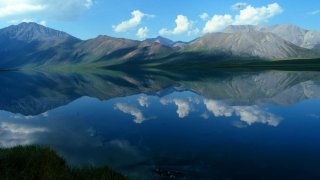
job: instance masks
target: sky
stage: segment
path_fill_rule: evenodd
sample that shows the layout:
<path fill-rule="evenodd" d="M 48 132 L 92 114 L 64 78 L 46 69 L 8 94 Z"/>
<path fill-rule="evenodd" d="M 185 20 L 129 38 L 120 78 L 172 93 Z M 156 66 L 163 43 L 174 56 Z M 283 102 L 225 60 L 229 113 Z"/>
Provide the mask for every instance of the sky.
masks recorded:
<path fill-rule="evenodd" d="M 215 32 L 219 32 L 229 25 L 263 25 L 286 24 L 294 24 L 306 29 L 320 30 L 320 0 L 239 0 L 170 0 L 62 0 L 0 0 L 0 28 L 18 24 L 22 22 L 34 22 L 59 30 L 64 31 L 72 35 L 82 39 L 88 39 L 97 37 L 99 35 L 106 35 L 141 40 L 158 36 L 163 36 L 175 40 L 190 41 L 206 33 Z"/>

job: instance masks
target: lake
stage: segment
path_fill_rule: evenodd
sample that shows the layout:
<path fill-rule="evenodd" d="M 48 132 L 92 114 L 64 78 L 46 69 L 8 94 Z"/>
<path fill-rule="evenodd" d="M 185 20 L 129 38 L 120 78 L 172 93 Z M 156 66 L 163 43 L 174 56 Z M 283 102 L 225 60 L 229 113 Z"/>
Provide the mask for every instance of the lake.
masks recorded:
<path fill-rule="evenodd" d="M 268 179 L 320 179 L 320 72 L 315 72 L 266 70 L 262 71 L 217 69 L 207 73 L 201 72 L 176 73 L 159 70 L 153 70 L 125 72 L 104 70 L 78 73 L 52 72 L 48 73 L 28 71 L 24 72 L 0 72 L 0 79 L 0 147 L 34 144 L 47 145 L 53 148 L 72 165 L 107 165 L 134 179 L 163 179 L 159 172 L 176 172 L 176 179 L 216 179 L 231 180 L 244 179 L 249 180 Z"/>

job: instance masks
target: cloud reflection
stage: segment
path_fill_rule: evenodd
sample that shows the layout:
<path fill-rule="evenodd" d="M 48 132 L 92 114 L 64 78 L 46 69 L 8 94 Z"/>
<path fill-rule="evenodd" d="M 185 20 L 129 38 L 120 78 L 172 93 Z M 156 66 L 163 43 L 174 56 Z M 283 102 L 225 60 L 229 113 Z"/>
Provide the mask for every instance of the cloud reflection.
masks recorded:
<path fill-rule="evenodd" d="M 10 147 L 18 145 L 23 145 L 32 144 L 34 140 L 35 134 L 48 132 L 50 131 L 46 128 L 42 127 L 31 127 L 24 125 L 5 122 L 1 122 L 0 125 L 0 136 L 1 134 L 0 145 L 2 147 Z"/>
<path fill-rule="evenodd" d="M 210 100 L 205 99 L 204 102 L 205 105 L 209 112 L 210 111 L 216 117 L 231 117 L 233 115 L 234 109 L 232 107 L 228 106 L 223 103 L 218 101 Z"/>
<path fill-rule="evenodd" d="M 191 107 L 188 101 L 182 100 L 183 99 L 179 99 L 175 98 L 177 99 L 161 99 L 160 102 L 162 105 L 167 105 L 173 103 L 178 107 L 177 111 L 176 111 L 179 117 L 180 118 L 184 118 L 188 116 L 191 109 Z"/>
<path fill-rule="evenodd" d="M 240 120 L 250 125 L 257 123 L 267 124 L 274 127 L 278 126 L 282 118 L 270 113 L 263 110 L 257 106 L 230 106 L 220 101 L 210 100 L 206 99 L 205 98 L 204 103 L 207 109 L 216 117 L 230 117 L 234 115 L 240 117 Z"/>
<path fill-rule="evenodd" d="M 118 103 L 115 105 L 115 109 L 122 111 L 124 113 L 129 114 L 133 116 L 134 116 L 134 122 L 138 124 L 144 123 L 142 122 L 146 120 L 146 119 L 141 111 L 137 108 L 129 105 L 125 103 Z"/>
<path fill-rule="evenodd" d="M 150 104 L 149 100 L 147 96 L 142 96 L 138 98 L 139 105 L 142 107 L 144 107 L 148 108 Z"/>

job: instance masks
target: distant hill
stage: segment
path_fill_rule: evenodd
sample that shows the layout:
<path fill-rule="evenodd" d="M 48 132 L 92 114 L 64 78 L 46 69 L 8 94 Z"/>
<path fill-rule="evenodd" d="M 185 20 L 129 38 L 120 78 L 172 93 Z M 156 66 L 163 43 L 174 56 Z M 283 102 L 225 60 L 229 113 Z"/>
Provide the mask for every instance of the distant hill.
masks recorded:
<path fill-rule="evenodd" d="M 75 55 L 73 56 L 82 61 L 92 61 L 104 63 L 109 64 L 117 64 L 129 61 L 141 61 L 164 57 L 174 52 L 174 49 L 162 45 L 157 43 L 139 41 L 121 38 L 115 38 L 107 36 L 99 36 L 96 38 L 84 41 L 78 43 L 74 50 Z"/>
<path fill-rule="evenodd" d="M 145 42 L 158 43 L 164 45 L 164 46 L 173 47 L 173 46 L 175 42 L 169 39 L 165 38 L 161 36 L 159 36 L 155 38 L 150 38 L 145 40 Z"/>
<path fill-rule="evenodd" d="M 158 43 L 165 46 L 170 47 L 174 47 L 181 48 L 185 47 L 188 43 L 187 42 L 179 41 L 173 41 L 169 39 L 165 38 L 161 36 L 159 36 L 155 38 L 150 38 L 145 40 L 145 42 Z"/>

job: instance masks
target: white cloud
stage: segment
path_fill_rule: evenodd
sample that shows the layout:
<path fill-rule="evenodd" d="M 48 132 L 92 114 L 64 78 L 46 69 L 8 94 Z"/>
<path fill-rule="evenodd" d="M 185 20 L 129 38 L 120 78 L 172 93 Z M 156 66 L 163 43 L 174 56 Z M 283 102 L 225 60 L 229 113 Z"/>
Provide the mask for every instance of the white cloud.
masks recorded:
<path fill-rule="evenodd" d="M 240 2 L 233 4 L 230 8 L 233 10 L 238 10 L 242 9 L 247 6 L 247 3 L 241 2 Z"/>
<path fill-rule="evenodd" d="M 148 35 L 149 29 L 146 27 L 143 27 L 139 28 L 136 35 L 141 39 L 143 39 L 147 37 L 148 37 Z"/>
<path fill-rule="evenodd" d="M 138 98 L 139 105 L 143 107 L 149 107 L 150 103 L 148 97 L 144 96 L 142 96 Z"/>
<path fill-rule="evenodd" d="M 71 20 L 78 17 L 82 13 L 93 5 L 93 0 L 9 0 L 11 1 L 5 0 L 0 0 L 0 18 L 13 17 L 26 18 L 23 16 L 40 16 L 44 18 L 52 18 L 62 20 Z"/>
<path fill-rule="evenodd" d="M 40 1 L 47 6 L 46 13 L 48 13 L 48 16 L 59 20 L 72 20 L 78 17 L 85 11 L 89 9 L 93 4 L 93 0 L 37 0 Z"/>
<path fill-rule="evenodd" d="M 124 113 L 132 115 L 134 118 L 134 122 L 138 124 L 144 123 L 142 122 L 146 120 L 146 119 L 143 114 L 140 110 L 134 107 L 124 103 L 118 103 L 115 105 L 115 109 L 117 109 L 123 112 Z"/>
<path fill-rule="evenodd" d="M 0 18 L 16 15 L 18 15 L 36 12 L 42 11 L 46 9 L 46 5 L 42 4 L 31 3 L 27 1 L 11 1 L 3 0 L 1 1 L 0 2 Z"/>
<path fill-rule="evenodd" d="M 14 19 L 7 22 L 7 23 L 15 25 L 19 24 L 23 22 L 28 22 L 26 23 L 33 22 L 34 22 L 44 26 L 46 26 L 46 22 L 47 23 L 45 20 L 39 21 L 37 21 L 33 19 Z"/>
<path fill-rule="evenodd" d="M 132 15 L 131 19 L 124 21 L 117 25 L 112 26 L 115 32 L 119 33 L 120 32 L 124 32 L 128 30 L 136 27 L 141 24 L 142 21 L 144 17 L 154 17 L 154 15 L 149 15 L 142 12 L 138 10 L 136 10 L 131 13 Z"/>
<path fill-rule="evenodd" d="M 271 18 L 283 12 L 283 10 L 280 6 L 279 4 L 275 3 L 260 7 L 254 7 L 249 5 L 240 10 L 239 14 L 234 17 L 228 14 L 222 15 L 215 15 L 208 21 L 207 22 L 203 30 L 203 33 L 207 33 L 219 31 L 228 26 L 229 25 L 256 25 L 267 21 Z"/>
<path fill-rule="evenodd" d="M 28 22 L 26 23 L 31 22 L 35 22 L 35 20 L 33 19 L 25 19 L 17 20 L 19 19 L 14 19 L 7 22 L 10 24 L 18 24 L 24 22 Z"/>
<path fill-rule="evenodd" d="M 203 19 L 201 20 L 205 21 L 209 18 L 209 14 L 207 13 L 203 13 L 199 15 L 200 19 Z"/>
<path fill-rule="evenodd" d="M 264 22 L 268 20 L 268 19 L 277 15 L 283 12 L 283 10 L 280 6 L 279 4 L 275 3 L 271 4 L 269 4 L 269 5 L 258 8 L 256 8 L 252 6 L 248 6 L 239 12 L 241 13 L 235 17 L 235 21 L 234 24 L 238 25 L 245 24 L 249 24 L 256 25 L 262 22 Z"/>
<path fill-rule="evenodd" d="M 308 13 L 310 15 L 315 15 L 320 14 L 320 10 L 315 10 Z"/>
<path fill-rule="evenodd" d="M 176 26 L 173 30 L 165 29 L 167 28 L 162 28 L 159 32 L 160 35 L 177 35 L 185 33 L 190 34 L 192 34 L 195 30 L 192 29 L 193 23 L 193 22 L 189 20 L 187 16 L 182 15 L 178 15 L 175 21 L 176 25 Z"/>
<path fill-rule="evenodd" d="M 247 124 L 251 125 L 255 123 L 267 124 L 274 127 L 278 126 L 282 118 L 275 115 L 271 113 L 265 111 L 261 109 L 257 106 L 230 106 L 222 102 L 213 100 L 209 100 L 205 99 L 204 103 L 208 111 L 209 111 L 216 117 L 230 117 L 234 115 L 235 115 L 241 118 L 239 119 Z"/>
<path fill-rule="evenodd" d="M 218 31 L 233 23 L 233 20 L 231 15 L 215 15 L 210 19 L 212 20 L 207 21 L 207 22 L 203 30 L 203 33 L 207 33 L 214 32 Z"/>

